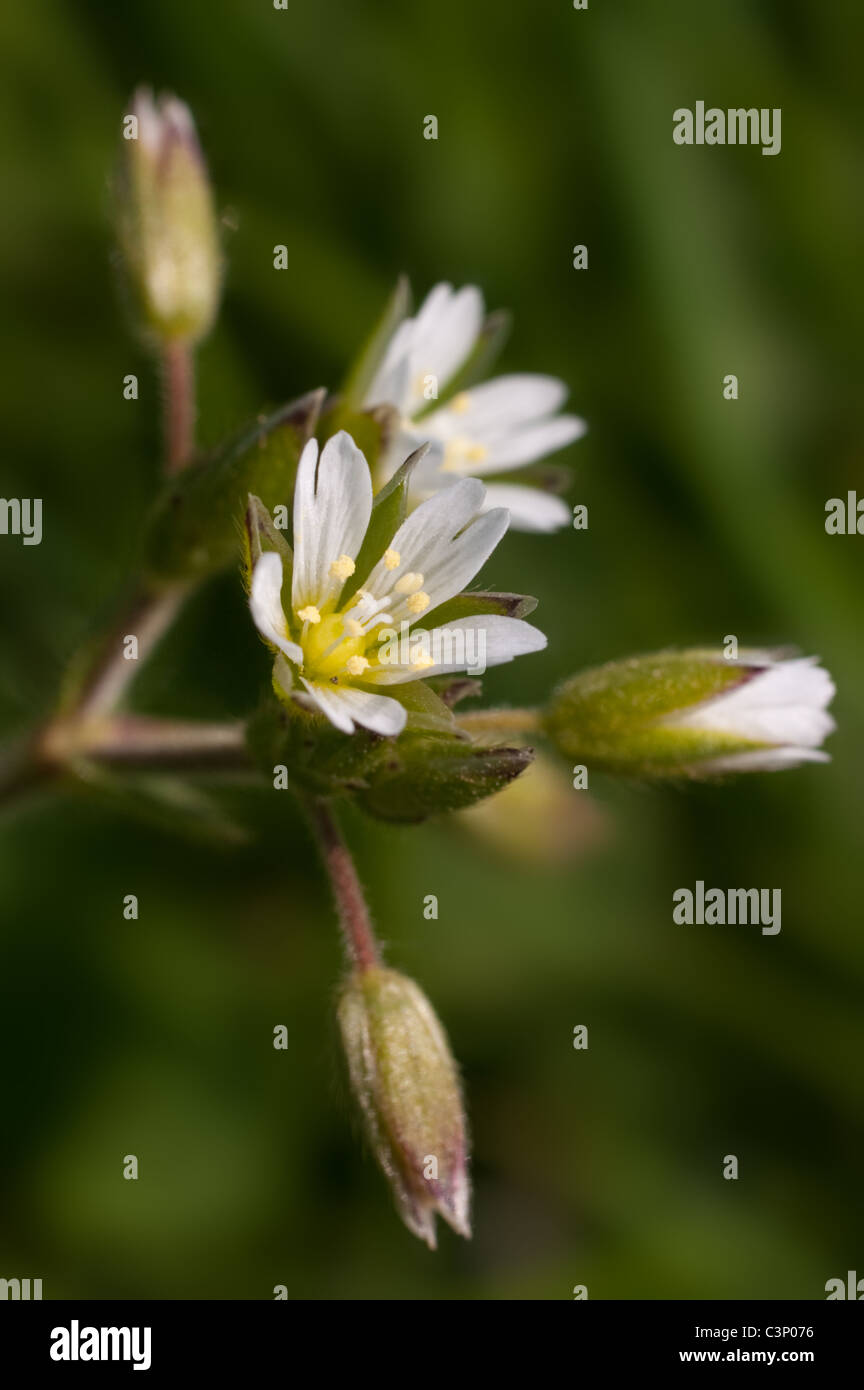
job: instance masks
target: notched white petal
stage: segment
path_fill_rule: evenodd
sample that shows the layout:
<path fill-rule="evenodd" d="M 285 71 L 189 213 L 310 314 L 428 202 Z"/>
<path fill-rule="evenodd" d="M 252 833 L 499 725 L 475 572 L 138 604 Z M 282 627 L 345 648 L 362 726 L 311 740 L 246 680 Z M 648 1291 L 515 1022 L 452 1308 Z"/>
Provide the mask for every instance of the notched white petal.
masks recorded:
<path fill-rule="evenodd" d="M 249 604 L 254 623 L 263 637 L 296 663 L 302 663 L 303 653 L 299 645 L 291 640 L 281 600 L 283 573 L 282 558 L 275 552 L 264 552 L 256 563 L 251 582 Z"/>

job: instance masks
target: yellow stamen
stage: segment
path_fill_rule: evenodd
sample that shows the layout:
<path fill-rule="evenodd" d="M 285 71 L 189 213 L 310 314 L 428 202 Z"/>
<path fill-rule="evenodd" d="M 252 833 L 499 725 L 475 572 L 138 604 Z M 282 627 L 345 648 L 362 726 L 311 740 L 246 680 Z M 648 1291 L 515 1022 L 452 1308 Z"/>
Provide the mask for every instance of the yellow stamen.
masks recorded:
<path fill-rule="evenodd" d="M 424 577 L 422 573 L 414 572 L 408 572 L 402 578 L 398 580 L 394 587 L 394 591 L 399 594 L 412 594 L 421 589 L 424 582 Z"/>
<path fill-rule="evenodd" d="M 407 610 L 412 614 L 416 615 L 421 613 L 430 605 L 430 599 L 428 594 L 422 591 L 413 594 L 407 599 L 406 606 Z"/>
<path fill-rule="evenodd" d="M 359 676 L 363 671 L 369 667 L 369 662 L 364 656 L 355 655 L 350 657 L 346 664 L 346 671 L 352 676 Z"/>
<path fill-rule="evenodd" d="M 420 655 L 412 664 L 412 668 L 416 670 L 422 670 L 427 669 L 435 664 L 434 659 L 428 655 Z"/>
<path fill-rule="evenodd" d="M 470 408 L 471 402 L 471 398 L 469 392 L 460 392 L 450 401 L 449 409 L 456 414 L 464 414 Z"/>
<path fill-rule="evenodd" d="M 468 464 L 482 462 L 487 458 L 489 451 L 487 446 L 473 442 L 469 439 L 464 437 L 455 437 L 446 444 L 442 466 L 442 471 L 449 472 L 461 472 Z"/>
<path fill-rule="evenodd" d="M 397 569 L 401 562 L 401 557 L 398 551 L 391 549 L 387 549 L 383 557 L 383 562 L 386 569 L 391 570 Z"/>
<path fill-rule="evenodd" d="M 333 561 L 330 566 L 330 574 L 334 577 L 345 580 L 351 576 L 355 570 L 355 563 L 349 556 L 342 554 L 339 558 Z"/>
<path fill-rule="evenodd" d="M 364 628 L 362 623 L 355 619 L 347 619 L 344 624 L 345 629 L 350 636 L 356 638 L 364 634 Z"/>
<path fill-rule="evenodd" d="M 298 616 L 302 621 L 314 624 L 318 624 L 321 620 L 321 616 L 318 608 L 313 605 L 309 605 L 298 611 Z"/>

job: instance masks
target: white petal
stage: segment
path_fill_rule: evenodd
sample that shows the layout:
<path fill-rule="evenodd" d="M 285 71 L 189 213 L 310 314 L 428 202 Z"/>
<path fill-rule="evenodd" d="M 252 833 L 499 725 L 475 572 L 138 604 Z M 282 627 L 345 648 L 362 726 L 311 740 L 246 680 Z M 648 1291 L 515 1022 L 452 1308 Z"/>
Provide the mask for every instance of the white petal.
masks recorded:
<path fill-rule="evenodd" d="M 482 674 L 485 669 L 508 662 L 519 656 L 542 650 L 548 644 L 544 633 L 526 622 L 501 615 L 488 614 L 458 619 L 442 627 L 432 629 L 424 634 L 422 652 L 434 659 L 434 665 L 420 668 L 410 659 L 402 663 L 389 663 L 372 667 L 366 676 L 370 683 L 386 685 L 446 673 L 469 670 L 474 674 Z M 409 635 L 420 645 L 420 629 L 415 628 Z"/>
<path fill-rule="evenodd" d="M 428 417 L 426 423 L 440 425 L 448 433 L 475 435 L 475 430 L 484 433 L 503 433 L 515 426 L 553 415 L 562 405 L 568 394 L 565 384 L 552 376 L 524 373 L 506 375 L 467 389 L 455 398 L 456 409 L 452 401 Z"/>
<path fill-rule="evenodd" d="M 288 629 L 281 600 L 283 573 L 282 558 L 275 552 L 265 552 L 259 558 L 254 568 L 250 590 L 250 610 L 255 625 L 268 642 L 277 647 L 295 662 L 302 663 L 303 655 L 301 648 L 288 638 Z"/>
<path fill-rule="evenodd" d="M 409 416 L 429 404 L 423 393 L 424 377 L 434 375 L 440 393 L 471 352 L 482 327 L 484 312 L 483 297 L 478 288 L 469 285 L 453 293 L 449 286 L 437 286 L 426 299 L 417 316 L 411 351 L 411 361 L 413 397 L 406 412 Z"/>
<path fill-rule="evenodd" d="M 382 404 L 390 404 L 403 413 L 407 407 L 410 383 L 410 357 L 415 325 L 414 318 L 407 318 L 400 323 L 390 340 L 381 363 L 371 383 L 364 399 L 364 405 L 369 408 Z"/>
<path fill-rule="evenodd" d="M 393 736 L 401 732 L 406 723 L 407 713 L 403 706 L 391 698 L 349 686 L 313 683 L 301 677 L 303 683 L 328 719 L 344 733 L 354 733 L 356 723 L 385 736 Z"/>
<path fill-rule="evenodd" d="M 515 467 L 543 458 L 563 448 L 584 435 L 587 426 L 581 418 L 570 415 L 562 415 L 520 427 L 498 437 L 477 441 L 485 444 L 489 452 L 483 463 L 483 472 L 487 473 Z"/>
<path fill-rule="evenodd" d="M 550 533 L 570 524 L 572 519 L 571 510 L 561 498 L 533 487 L 504 484 L 488 484 L 486 492 L 486 507 L 503 506 L 510 511 L 512 529 L 521 531 Z"/>
<path fill-rule="evenodd" d="M 393 335 L 365 399 L 367 407 L 389 402 L 408 418 L 428 406 L 429 402 L 424 392 L 427 377 L 433 376 L 440 394 L 471 352 L 483 324 L 484 308 L 482 295 L 475 286 L 467 286 L 455 293 L 451 284 L 440 283 L 430 291 L 415 317 L 403 321 Z"/>
<path fill-rule="evenodd" d="M 372 506 L 372 489 L 369 468 L 362 453 L 348 434 L 342 430 L 327 441 L 318 459 L 316 442 L 312 439 L 305 447 L 298 466 L 294 502 L 294 565 L 292 603 L 295 612 L 308 605 L 321 606 L 338 595 L 344 580 L 330 573 L 331 564 L 343 555 L 355 560 L 367 530 Z"/>
<path fill-rule="evenodd" d="M 721 756 L 707 761 L 699 761 L 698 768 L 700 773 L 731 773 L 749 771 L 773 771 L 801 765 L 806 762 L 827 762 L 831 760 L 828 754 L 816 749 L 785 746 L 774 748 L 770 747 Z"/>
<path fill-rule="evenodd" d="M 786 744 L 795 747 L 817 747 L 836 726 L 826 709 L 836 690 L 829 673 L 816 664 L 817 658 L 803 658 L 770 665 L 726 694 L 722 694 L 691 711 L 674 717 L 675 726 L 699 729 L 772 744 Z"/>
<path fill-rule="evenodd" d="M 476 479 L 462 479 L 437 493 L 415 509 L 399 529 L 391 542 L 391 548 L 401 555 L 400 572 L 418 572 L 423 574 L 423 589 L 430 599 L 429 610 L 462 590 L 478 572 L 507 529 L 509 516 L 502 508 L 480 515 L 486 491 Z M 398 577 L 398 572 L 388 571 L 381 560 L 363 586 L 377 596 L 386 593 Z M 387 607 L 396 622 L 412 618 L 407 596 L 395 596 Z"/>

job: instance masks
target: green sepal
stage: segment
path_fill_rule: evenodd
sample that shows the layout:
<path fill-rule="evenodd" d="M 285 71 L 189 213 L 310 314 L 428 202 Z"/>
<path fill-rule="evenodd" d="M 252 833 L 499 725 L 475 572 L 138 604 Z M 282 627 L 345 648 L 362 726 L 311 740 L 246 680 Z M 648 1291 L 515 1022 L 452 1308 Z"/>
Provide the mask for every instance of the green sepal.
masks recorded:
<path fill-rule="evenodd" d="M 346 431 L 364 455 L 374 476 L 379 459 L 388 449 L 398 432 L 400 425 L 399 413 L 389 405 L 381 405 L 369 410 L 358 411 L 350 407 L 340 398 L 331 396 L 322 412 L 316 430 L 316 436 L 322 445 L 340 430 Z"/>
<path fill-rule="evenodd" d="M 518 776 L 533 759 L 533 749 L 502 746 L 485 748 L 432 734 L 409 732 L 385 744 L 378 750 L 377 765 L 367 768 L 365 776 L 368 786 L 355 792 L 357 802 L 368 814 L 386 821 L 417 823 L 433 815 L 463 809 L 499 791 Z"/>
<path fill-rule="evenodd" d="M 538 600 L 532 596 L 488 591 L 477 591 L 458 594 L 423 615 L 423 628 L 427 630 L 444 626 L 463 618 L 487 614 L 494 614 L 514 618 L 524 618 L 537 607 Z"/>
<path fill-rule="evenodd" d="M 418 680 L 375 688 L 377 693 L 383 693 L 399 702 L 407 711 L 406 730 L 424 730 L 447 734 L 463 741 L 469 737 L 458 725 L 450 707 L 442 697 L 426 682 Z"/>
<path fill-rule="evenodd" d="M 761 668 L 726 662 L 717 651 L 699 649 L 681 652 L 669 651 L 609 663 L 576 675 L 555 688 L 542 715 L 543 732 L 566 758 L 600 770 L 638 778 L 669 778 L 698 777 L 700 764 L 721 756 L 762 746 L 735 735 L 677 726 L 673 716 L 724 694 L 752 678 Z"/>
<path fill-rule="evenodd" d="M 247 723 L 247 745 L 255 762 L 272 783 L 274 768 L 281 765 L 287 768 L 289 781 L 298 791 L 316 795 L 348 794 L 366 786 L 365 773 L 377 746 L 384 742 L 379 736 L 361 729 L 349 736 L 337 729 L 321 714 L 306 706 L 301 691 L 294 699 L 288 692 L 280 692 L 279 699 L 268 699 Z"/>
<path fill-rule="evenodd" d="M 449 709 L 452 709 L 463 700 L 478 698 L 482 695 L 482 682 L 469 676 L 441 674 L 437 676 L 427 677 L 423 683 L 428 687 L 431 687 Z"/>
<path fill-rule="evenodd" d="M 247 723 L 247 743 L 254 762 L 272 783 L 275 768 L 285 766 L 290 784 L 301 794 L 349 796 L 371 816 L 389 821 L 418 822 L 431 815 L 464 808 L 502 789 L 532 761 L 533 749 L 502 746 L 479 746 L 455 731 L 408 728 L 396 738 L 384 738 L 363 729 L 346 736 L 326 719 L 283 691 L 282 700 L 268 699 Z"/>
<path fill-rule="evenodd" d="M 355 409 L 361 405 L 372 382 L 392 335 L 411 310 L 411 295 L 410 284 L 406 276 L 401 275 L 376 325 L 347 374 L 341 394 L 345 406 L 349 409 Z"/>
<path fill-rule="evenodd" d="M 282 408 L 237 435 L 210 455 L 193 464 L 169 481 L 151 516 L 145 543 L 145 563 L 148 574 L 158 582 L 200 579 L 233 563 L 239 550 L 241 525 L 249 493 L 255 493 L 269 509 L 290 503 L 300 454 L 316 426 L 324 393 L 316 390 Z"/>
<path fill-rule="evenodd" d="M 512 318 L 508 310 L 498 310 L 488 315 L 485 319 L 471 352 L 458 372 L 445 383 L 439 397 L 429 402 L 415 417 L 416 422 L 444 406 L 456 396 L 486 378 L 492 365 L 508 336 L 512 325 Z"/>
<path fill-rule="evenodd" d="M 509 486 L 528 486 L 553 495 L 562 495 L 572 485 L 572 471 L 567 465 L 538 462 L 518 469 L 484 475 L 483 482 L 490 486 L 498 483 Z"/>
<path fill-rule="evenodd" d="M 293 571 L 293 552 L 282 531 L 276 527 L 268 510 L 257 496 L 250 494 L 248 498 L 243 537 L 242 577 L 248 593 L 255 565 L 262 554 L 271 551 L 279 554 L 283 562 L 283 588 L 287 584 L 290 592 L 290 582 Z"/>

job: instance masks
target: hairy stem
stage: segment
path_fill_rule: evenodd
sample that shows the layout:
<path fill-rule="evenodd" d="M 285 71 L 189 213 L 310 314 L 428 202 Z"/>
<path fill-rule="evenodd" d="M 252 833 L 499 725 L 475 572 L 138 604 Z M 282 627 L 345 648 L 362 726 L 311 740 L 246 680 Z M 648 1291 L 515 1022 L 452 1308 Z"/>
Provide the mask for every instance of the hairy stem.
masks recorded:
<path fill-rule="evenodd" d="M 380 962 L 379 951 L 362 888 L 359 881 L 351 854 L 343 838 L 327 802 L 317 798 L 307 807 L 324 865 L 330 880 L 348 953 L 357 970 L 366 970 Z"/>
<path fill-rule="evenodd" d="M 502 708 L 495 710 L 484 710 L 468 712 L 457 717 L 458 724 L 469 733 L 482 734 L 486 732 L 500 734 L 537 733 L 541 726 L 539 710 Z"/>
<path fill-rule="evenodd" d="M 170 771 L 213 772 L 252 769 L 252 763 L 246 746 L 244 725 L 240 722 L 212 723 L 129 715 L 59 721 L 45 729 L 41 742 L 42 756 L 50 762 L 64 765 L 81 757 L 108 766 L 148 772 Z"/>
<path fill-rule="evenodd" d="M 162 356 L 163 378 L 163 428 L 166 471 L 175 474 L 186 466 L 194 453 L 194 436 L 195 414 L 194 361 L 192 348 L 184 341 L 172 341 L 165 345 Z"/>

